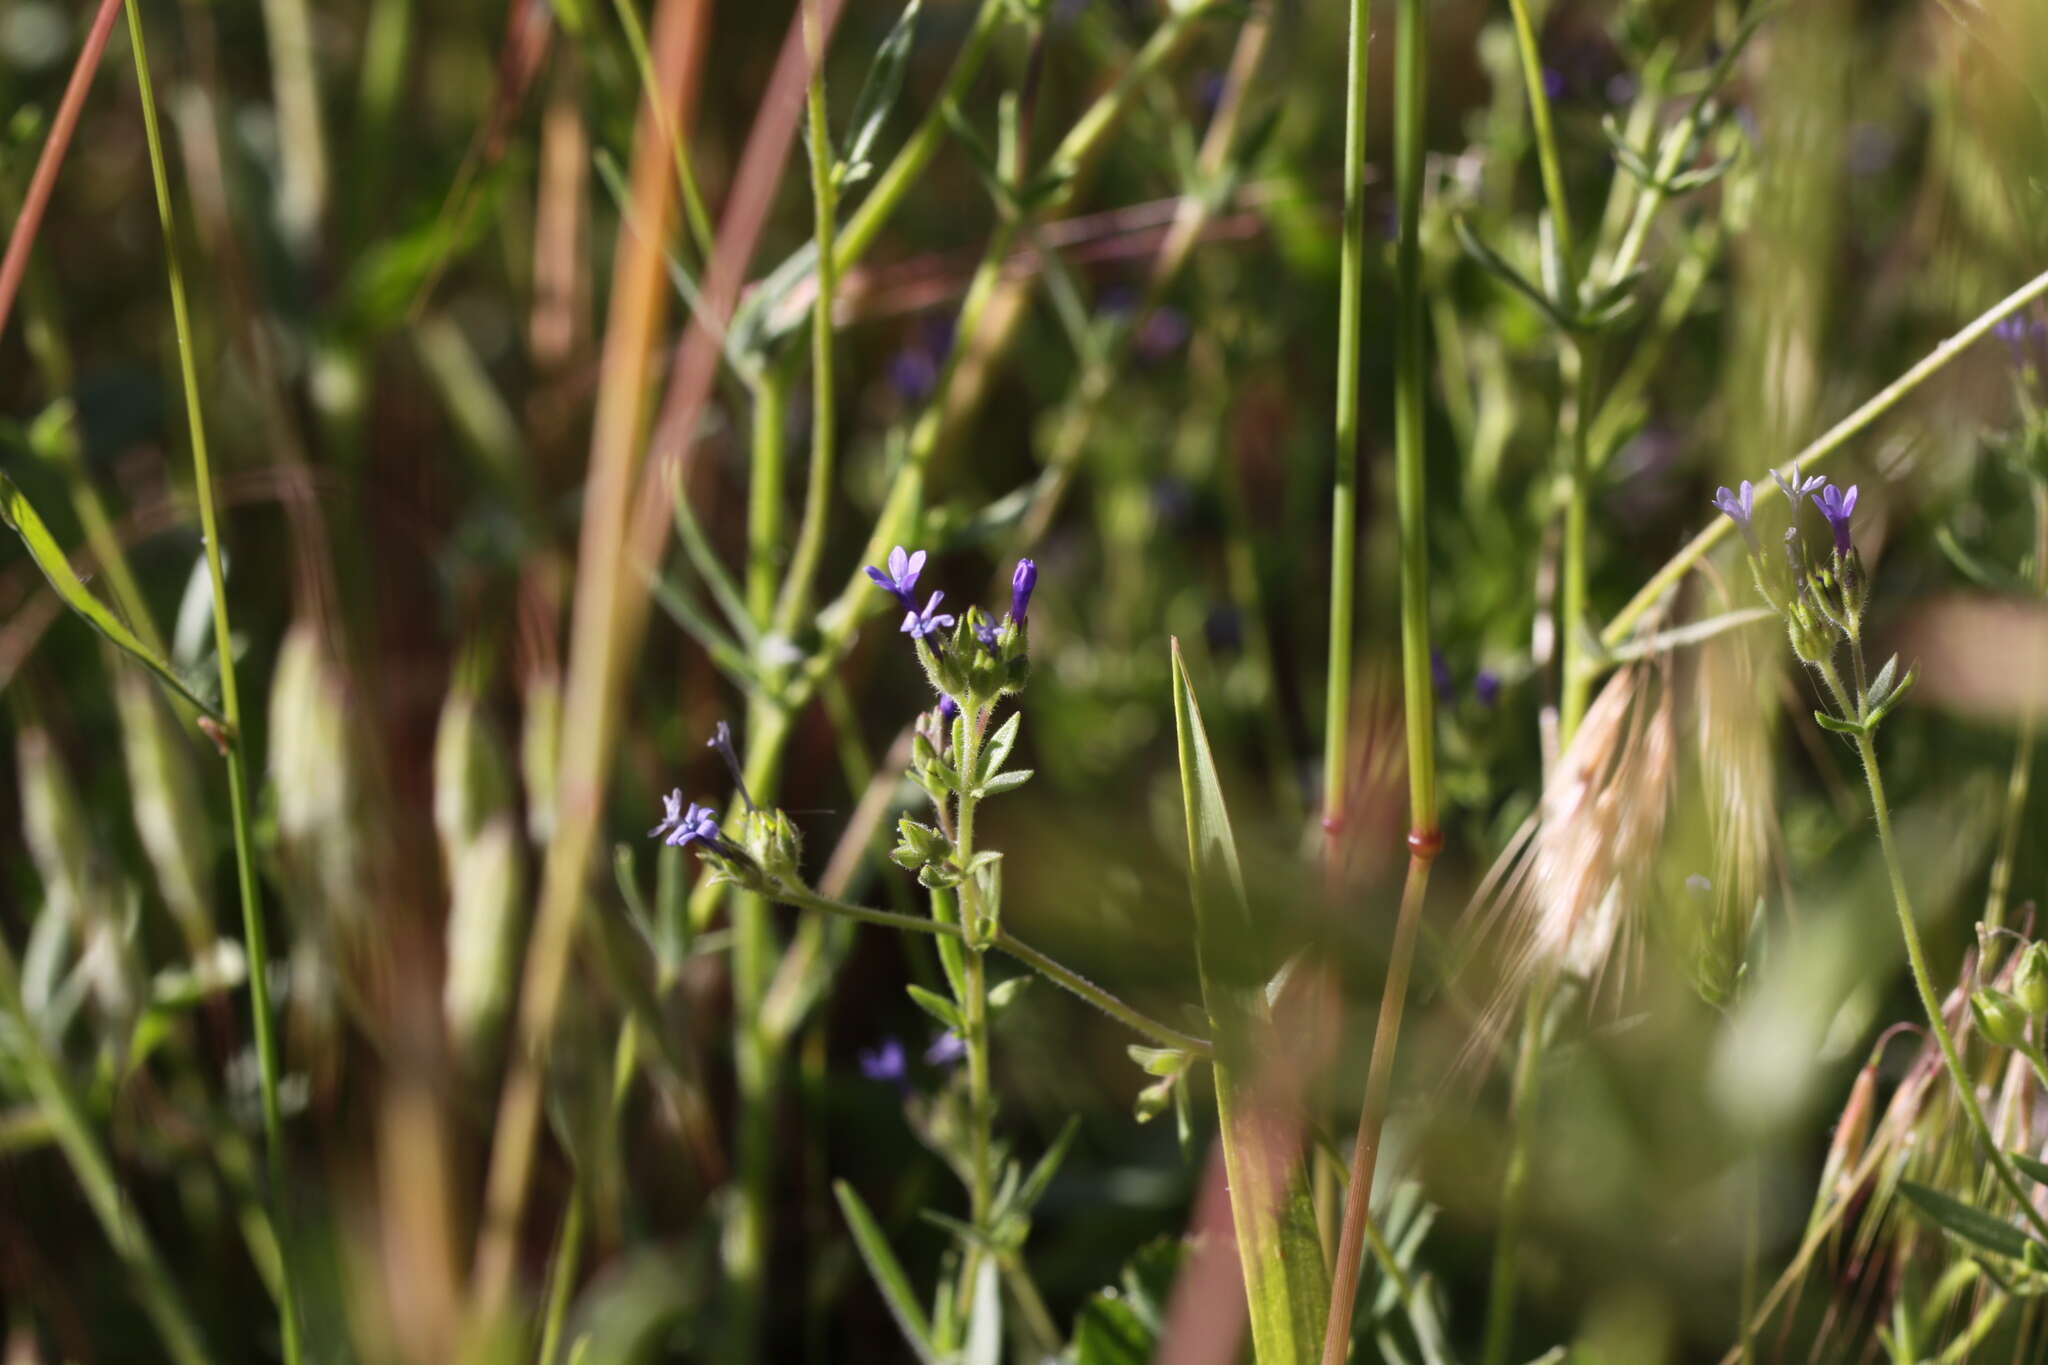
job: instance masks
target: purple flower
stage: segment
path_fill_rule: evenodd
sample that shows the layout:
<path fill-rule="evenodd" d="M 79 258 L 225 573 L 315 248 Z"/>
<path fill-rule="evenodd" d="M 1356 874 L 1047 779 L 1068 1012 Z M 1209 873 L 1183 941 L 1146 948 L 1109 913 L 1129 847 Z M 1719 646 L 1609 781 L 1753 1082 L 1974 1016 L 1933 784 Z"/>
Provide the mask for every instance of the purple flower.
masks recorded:
<path fill-rule="evenodd" d="M 1858 487 L 1853 485 L 1845 492 L 1830 482 L 1819 492 L 1811 496 L 1813 501 L 1829 524 L 1833 533 L 1836 553 L 1842 556 L 1848 555 L 1852 548 L 1850 529 L 1851 518 L 1858 498 Z"/>
<path fill-rule="evenodd" d="M 922 549 L 908 554 L 900 544 L 892 550 L 888 558 L 886 570 L 872 566 L 866 567 L 866 573 L 880 587 L 894 596 L 908 610 L 915 612 L 914 593 L 918 579 L 928 555 Z"/>
<path fill-rule="evenodd" d="M 1447 660 L 1441 650 L 1432 647 L 1430 654 L 1430 667 L 1433 692 L 1440 703 L 1448 704 L 1454 699 L 1455 687 L 1453 675 Z"/>
<path fill-rule="evenodd" d="M 1754 486 L 1749 480 L 1743 480 L 1738 494 L 1725 486 L 1720 486 L 1712 504 L 1733 521 L 1753 551 L 1757 548 L 1751 527 L 1754 505 Z"/>
<path fill-rule="evenodd" d="M 953 697 L 947 694 L 942 694 L 939 702 L 938 711 L 941 721 L 949 723 L 960 714 L 960 707 Z"/>
<path fill-rule="evenodd" d="M 906 1054 L 899 1040 L 892 1036 L 884 1038 L 877 1047 L 859 1052 L 856 1059 L 861 1072 L 867 1080 L 894 1084 L 900 1089 L 908 1091 Z"/>
<path fill-rule="evenodd" d="M 1491 708 L 1498 702 L 1501 685 L 1499 675 L 1490 669 L 1481 669 L 1475 677 L 1474 686 L 1475 697 L 1481 706 Z"/>
<path fill-rule="evenodd" d="M 1786 479 L 1781 472 L 1774 469 L 1771 474 L 1787 500 L 1788 506 L 1795 508 L 1799 499 L 1812 493 L 1826 483 L 1825 477 L 1820 475 L 1798 476 L 1795 465 L 1795 477 L 1791 480 Z"/>
<path fill-rule="evenodd" d="M 685 810 L 682 792 L 678 789 L 663 797 L 664 813 L 662 820 L 648 832 L 648 837 L 659 837 L 669 846 L 685 847 L 695 841 L 714 846 L 721 842 L 719 824 L 715 811 L 691 802 Z"/>
<path fill-rule="evenodd" d="M 1021 626 L 1025 623 L 1029 602 L 1035 586 L 1037 575 L 1036 563 L 1028 558 L 1022 558 L 1017 563 L 1013 572 L 1010 617 Z"/>
<path fill-rule="evenodd" d="M 1553 101 L 1563 98 L 1567 89 L 1567 82 L 1563 73 L 1555 67 L 1545 67 L 1542 72 L 1542 84 L 1546 96 Z"/>
<path fill-rule="evenodd" d="M 957 618 L 953 614 L 941 613 L 937 609 L 944 596 L 943 591 L 934 591 L 921 614 L 913 607 L 907 611 L 899 630 L 917 640 L 921 640 L 939 631 L 954 626 Z"/>
<path fill-rule="evenodd" d="M 998 645 L 998 629 L 994 624 L 983 620 L 976 620 L 972 627 L 975 637 L 982 646 L 992 653 L 996 652 Z"/>
<path fill-rule="evenodd" d="M 941 1067 L 955 1065 L 966 1056 L 967 1048 L 964 1040 L 955 1031 L 947 1030 L 936 1036 L 924 1054 L 924 1060 L 928 1066 Z"/>

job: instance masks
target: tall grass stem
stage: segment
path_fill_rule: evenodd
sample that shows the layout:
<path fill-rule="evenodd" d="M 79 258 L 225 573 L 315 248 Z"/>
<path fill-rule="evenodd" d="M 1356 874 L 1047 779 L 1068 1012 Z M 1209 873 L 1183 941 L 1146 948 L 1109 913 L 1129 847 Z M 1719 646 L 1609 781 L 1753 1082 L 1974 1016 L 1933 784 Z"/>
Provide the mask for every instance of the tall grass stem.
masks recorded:
<path fill-rule="evenodd" d="M 225 737 L 235 860 L 249 969 L 248 977 L 268 1163 L 270 1196 L 278 1229 L 280 1326 L 286 1365 L 297 1365 L 301 1354 L 299 1312 L 294 1275 L 290 1220 L 283 1215 L 287 1194 L 282 1116 L 279 1098 L 281 1063 L 269 993 L 267 936 L 256 882 L 245 732 L 242 722 L 215 493 L 196 369 L 196 358 L 164 153 L 158 123 L 139 3 L 129 0 L 128 23 L 155 194 L 166 256 L 166 273 L 174 323 L 209 582 Z"/>

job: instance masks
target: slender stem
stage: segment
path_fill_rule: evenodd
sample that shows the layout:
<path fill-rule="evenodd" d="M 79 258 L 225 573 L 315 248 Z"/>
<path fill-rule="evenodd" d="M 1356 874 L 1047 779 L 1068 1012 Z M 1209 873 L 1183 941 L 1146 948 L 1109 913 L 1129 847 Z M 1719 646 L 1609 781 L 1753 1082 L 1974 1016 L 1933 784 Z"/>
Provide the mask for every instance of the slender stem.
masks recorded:
<path fill-rule="evenodd" d="M 1084 976 L 1003 929 L 994 936 L 991 945 L 1146 1038 L 1205 1060 L 1213 1054 L 1209 1041 L 1184 1033 L 1144 1014 Z M 965 936 L 958 923 L 868 908 L 822 895 L 805 887 L 775 884 L 766 893 L 774 899 L 798 909 L 814 910 L 884 927 L 959 941 Z"/>
<path fill-rule="evenodd" d="M 166 254 L 166 266 L 211 594 L 215 644 L 220 681 L 236 864 L 249 970 L 248 979 L 258 1060 L 273 1217 L 279 1228 L 279 1314 L 285 1361 L 293 1365 L 300 1359 L 300 1330 L 289 1233 L 282 1211 L 286 1188 L 281 1109 L 279 1104 L 280 1058 L 269 996 L 266 932 L 254 874 L 246 756 L 220 539 L 220 530 L 196 371 L 195 353 L 139 4 L 129 0 L 128 23 L 160 223 Z"/>
<path fill-rule="evenodd" d="M 2048 271 L 2044 271 L 1936 346 L 1934 350 L 1781 466 L 1787 477 L 1830 458 L 1994 328 L 1999 323 L 2048 293 Z M 1733 531 L 1733 523 L 1718 515 L 1648 580 L 1624 608 L 1608 624 L 1599 638 L 1610 650 L 1625 640 L 1635 623 L 1674 586 L 1702 558 Z M 1758 482 L 1754 493 L 1760 504 L 1780 495 L 1774 479 Z"/>
<path fill-rule="evenodd" d="M 570 1193 L 550 1270 L 536 1362 L 540 1365 L 556 1365 L 561 1356 L 561 1337 L 580 1262 L 588 1196 L 579 1178 Z"/>
<path fill-rule="evenodd" d="M 1559 372 L 1567 391 L 1560 421 L 1566 499 L 1560 595 L 1561 664 L 1559 738 L 1560 749 L 1568 747 L 1586 711 L 1594 667 L 1586 657 L 1590 629 L 1587 602 L 1587 546 L 1590 487 L 1586 441 L 1594 381 L 1595 357 L 1569 338 L 1560 343 Z"/>
<path fill-rule="evenodd" d="M 1963 1065 L 1936 995 L 1911 907 L 1873 742 L 1867 731 L 1856 736 L 1859 755 L 1865 771 L 1882 850 L 1914 984 L 1958 1098 L 1993 1167 L 1994 1174 L 2036 1232 L 2048 1237 L 2048 1219 L 2033 1203 L 2001 1144 L 1995 1139 L 1981 1107 L 1974 1086 Z"/>
<path fill-rule="evenodd" d="M 961 718 L 959 767 L 964 783 L 958 796 L 954 862 L 963 874 L 958 887 L 959 920 L 966 933 L 964 970 L 958 1002 L 963 1013 L 968 1075 L 968 1103 L 970 1223 L 979 1233 L 988 1234 L 993 1188 L 991 1133 L 994 1118 L 989 1060 L 986 961 L 976 925 L 984 912 L 978 882 L 972 871 L 975 818 L 979 802 L 973 792 L 979 777 L 983 738 L 991 710 L 977 707 Z M 963 1322 L 971 1311 L 978 1270 L 984 1253 L 979 1243 L 969 1246 L 962 1261 L 958 1292 Z"/>
<path fill-rule="evenodd" d="M 780 366 L 764 366 L 753 390 L 753 427 L 749 479 L 748 546 L 745 580 L 745 599 L 749 615 L 759 629 L 768 627 L 774 604 L 783 519 L 784 478 L 786 435 L 785 418 L 788 378 Z"/>
<path fill-rule="evenodd" d="M 1560 252 L 1569 271 L 1576 269 L 1575 238 L 1563 182 L 1549 96 L 1544 83 L 1542 57 L 1526 0 L 1509 0 L 1534 134 L 1541 178 Z"/>
<path fill-rule="evenodd" d="M 808 140 L 818 265 L 812 327 L 813 402 L 812 407 L 812 450 L 804 507 L 794 548 L 775 613 L 775 634 L 788 636 L 808 610 L 823 544 L 834 476 L 835 446 L 834 414 L 835 410 L 832 313 L 838 278 L 834 240 L 837 205 L 826 103 L 824 53 L 817 48 L 819 29 L 815 0 L 810 0 L 805 10 L 807 39 L 812 45 L 813 76 L 808 94 Z"/>
<path fill-rule="evenodd" d="M 2038 712 L 2030 697 L 2022 711 L 1997 850 L 1990 873 L 1984 922 L 1995 929 L 2003 924 L 2017 851 L 2017 843 L 2028 799 L 2038 724 Z M 2032 584 L 2036 597 L 2048 597 L 2048 480 L 2030 479 L 2030 490 L 2035 522 L 2035 541 L 2032 554 Z"/>
<path fill-rule="evenodd" d="M 1007 8 L 1005 0 L 982 0 L 973 24 L 933 106 L 838 234 L 834 256 L 835 273 L 842 275 L 853 267 L 863 256 L 917 181 L 948 134 L 947 114 L 966 93 L 985 60 Z"/>
<path fill-rule="evenodd" d="M 99 67 L 115 19 L 120 8 L 120 0 L 103 0 L 83 43 L 13 223 L 4 255 L 0 257 L 0 336 L 4 334 L 13 303 L 26 272 L 28 258 L 86 98 Z"/>
<path fill-rule="evenodd" d="M 1323 821 L 1327 840 L 1326 857 L 1333 853 L 1345 818 L 1355 619 L 1354 586 L 1357 563 L 1356 534 L 1364 258 L 1366 247 L 1365 174 L 1370 0 L 1351 0 L 1346 94 L 1345 195 L 1340 271 L 1339 320 L 1334 429 L 1328 673 L 1325 719 Z"/>
<path fill-rule="evenodd" d="M 1425 343 L 1419 232 L 1423 185 L 1427 58 L 1426 0 L 1400 0 L 1397 6 L 1395 124 L 1395 184 L 1401 233 L 1396 251 L 1395 380 L 1396 503 L 1400 535 L 1403 683 L 1410 790 L 1409 860 L 1354 1148 L 1321 1358 L 1324 1365 L 1342 1365 L 1347 1357 L 1371 1194 L 1419 923 L 1431 866 L 1442 842 L 1437 822 L 1433 692 L 1430 679 L 1424 425 Z"/>
<path fill-rule="evenodd" d="M 1514 1312 L 1518 1249 L 1530 1167 L 1528 1143 L 1545 1032 L 1555 979 L 1547 974 L 1533 987 L 1525 1005 L 1515 1069 L 1511 1078 L 1509 1151 L 1502 1182 L 1498 1228 L 1495 1236 L 1482 1365 L 1505 1365 L 1510 1345 Z"/>
<path fill-rule="evenodd" d="M 655 118 L 660 135 L 672 148 L 676 178 L 683 206 L 685 221 L 700 261 L 708 262 L 712 257 L 715 244 L 715 233 L 692 166 L 687 145 L 675 126 L 660 94 L 645 30 L 638 17 L 633 0 L 614 0 L 614 10 L 626 37 L 642 87 L 642 94 Z"/>

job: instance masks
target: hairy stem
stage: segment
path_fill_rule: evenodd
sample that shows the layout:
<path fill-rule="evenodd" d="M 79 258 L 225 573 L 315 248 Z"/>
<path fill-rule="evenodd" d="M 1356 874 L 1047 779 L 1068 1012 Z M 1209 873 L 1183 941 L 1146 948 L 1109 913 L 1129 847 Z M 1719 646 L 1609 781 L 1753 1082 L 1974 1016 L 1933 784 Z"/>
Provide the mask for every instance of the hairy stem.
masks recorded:
<path fill-rule="evenodd" d="M 2003 1147 L 1994 1137 L 1978 1099 L 1974 1084 L 1965 1069 L 1935 991 L 1912 910 L 1873 741 L 1867 732 L 1856 735 L 1859 756 L 1864 768 L 1886 868 L 1915 988 L 1961 1105 L 1992 1166 L 1995 1175 L 2037 1233 L 2048 1237 L 2048 1219 L 2035 1207 Z"/>

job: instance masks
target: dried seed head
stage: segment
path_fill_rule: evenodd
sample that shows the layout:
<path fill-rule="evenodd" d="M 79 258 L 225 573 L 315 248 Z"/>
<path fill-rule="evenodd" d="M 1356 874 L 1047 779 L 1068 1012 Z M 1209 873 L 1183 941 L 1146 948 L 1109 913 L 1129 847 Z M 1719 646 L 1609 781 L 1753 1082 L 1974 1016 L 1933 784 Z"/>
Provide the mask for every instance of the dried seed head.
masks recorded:
<path fill-rule="evenodd" d="M 451 1038 L 458 1050 L 472 1056 L 496 1037 L 509 1008 L 516 979 L 525 913 L 525 881 L 518 825 L 509 809 L 488 820 L 458 851 L 449 868 L 451 907 L 446 926 L 447 964 L 442 1003 Z"/>
<path fill-rule="evenodd" d="M 1700 646 L 1695 688 L 1696 738 L 1709 840 L 1715 859 L 1710 880 L 1712 892 L 1703 902 L 1695 977 L 1704 998 L 1719 1005 L 1733 998 L 1745 957 L 1778 822 L 1769 727 L 1759 711 L 1770 703 L 1760 686 L 1754 639 L 1745 632 L 1730 632 Z"/>
<path fill-rule="evenodd" d="M 122 666 L 116 674 L 114 691 L 122 728 L 124 757 L 138 835 L 165 903 L 195 955 L 216 939 L 212 913 L 214 839 L 192 751 L 154 683 L 133 667 Z"/>
<path fill-rule="evenodd" d="M 556 822 L 556 794 L 559 766 L 559 740 L 562 706 L 561 678 L 553 669 L 532 672 L 524 685 L 520 743 L 520 762 L 527 803 L 527 830 L 529 839 L 537 846 L 544 846 L 551 841 Z"/>
<path fill-rule="evenodd" d="M 343 685 L 314 626 L 301 621 L 288 631 L 277 656 L 269 705 L 269 774 L 273 782 L 281 864 L 293 891 L 290 903 L 307 906 L 319 925 L 334 932 L 360 928 L 369 900 L 360 893 L 365 862 L 359 791 Z"/>

